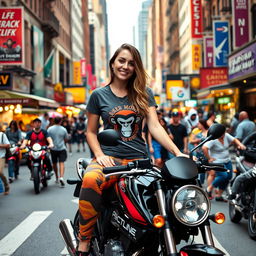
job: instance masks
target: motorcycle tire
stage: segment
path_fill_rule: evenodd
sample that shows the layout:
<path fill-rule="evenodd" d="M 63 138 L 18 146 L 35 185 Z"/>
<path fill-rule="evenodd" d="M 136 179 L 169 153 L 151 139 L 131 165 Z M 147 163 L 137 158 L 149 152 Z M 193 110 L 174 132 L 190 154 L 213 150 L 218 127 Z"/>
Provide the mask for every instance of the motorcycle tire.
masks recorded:
<path fill-rule="evenodd" d="M 39 168 L 37 167 L 33 167 L 33 176 L 34 180 L 33 178 L 34 184 L 34 190 L 36 194 L 39 194 L 40 192 L 40 181 Z"/>
<path fill-rule="evenodd" d="M 239 223 L 242 218 L 242 214 L 236 209 L 234 203 L 231 201 L 230 200 L 228 204 L 229 206 L 229 212 L 230 220 L 234 223 Z"/>
<path fill-rule="evenodd" d="M 252 208 L 248 216 L 248 233 L 251 239 L 256 240 L 256 213 Z"/>

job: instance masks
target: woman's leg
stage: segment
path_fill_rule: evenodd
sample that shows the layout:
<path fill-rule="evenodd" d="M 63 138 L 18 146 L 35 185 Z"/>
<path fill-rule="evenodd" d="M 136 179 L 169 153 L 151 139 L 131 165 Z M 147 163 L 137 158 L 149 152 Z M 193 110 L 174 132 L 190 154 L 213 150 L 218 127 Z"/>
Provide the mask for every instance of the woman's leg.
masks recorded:
<path fill-rule="evenodd" d="M 15 160 L 13 159 L 9 160 L 8 161 L 8 169 L 9 181 L 12 182 L 13 182 L 14 178 L 15 163 Z"/>

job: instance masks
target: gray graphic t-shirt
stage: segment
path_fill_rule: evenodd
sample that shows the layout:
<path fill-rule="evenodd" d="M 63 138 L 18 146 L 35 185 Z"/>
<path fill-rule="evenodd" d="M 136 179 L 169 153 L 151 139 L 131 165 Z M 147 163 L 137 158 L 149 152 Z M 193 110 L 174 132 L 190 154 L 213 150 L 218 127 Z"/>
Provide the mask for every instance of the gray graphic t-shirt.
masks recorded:
<path fill-rule="evenodd" d="M 109 85 L 95 90 L 94 90 L 90 97 L 86 110 L 91 113 L 101 116 L 103 121 L 104 129 L 113 129 L 117 130 L 120 134 L 123 141 L 132 146 L 135 147 L 144 152 L 146 152 L 146 148 L 145 143 L 142 137 L 142 122 L 144 117 L 139 114 L 138 113 L 135 108 L 128 100 L 127 96 L 121 98 L 113 94 Z M 141 158 L 144 156 L 139 153 L 123 145 L 112 147 L 101 145 L 104 154 L 119 158 L 132 159 L 137 158 Z M 151 89 L 147 88 L 147 90 L 149 97 L 149 106 L 157 106 Z"/>

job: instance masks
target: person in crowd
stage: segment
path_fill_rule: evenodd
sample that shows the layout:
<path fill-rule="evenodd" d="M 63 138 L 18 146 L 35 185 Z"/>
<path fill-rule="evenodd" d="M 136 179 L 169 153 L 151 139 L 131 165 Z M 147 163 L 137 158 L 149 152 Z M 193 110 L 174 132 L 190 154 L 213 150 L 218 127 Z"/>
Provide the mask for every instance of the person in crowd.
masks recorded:
<path fill-rule="evenodd" d="M 54 125 L 54 118 L 53 117 L 49 117 L 49 123 L 45 130 L 46 130 L 50 127 Z"/>
<path fill-rule="evenodd" d="M 10 143 L 6 135 L 2 130 L 2 127 L 0 127 L 0 177 L 4 185 L 4 195 L 8 195 L 9 194 L 10 188 L 8 181 L 5 175 L 4 174 L 4 169 L 6 158 L 5 160 L 6 148 L 7 150 L 10 146 Z"/>
<path fill-rule="evenodd" d="M 191 134 L 190 139 L 190 144 L 194 146 L 192 147 L 195 147 L 204 140 L 207 136 L 207 134 L 209 127 L 206 120 L 205 120 L 201 118 L 198 123 L 197 128 L 194 128 Z M 204 155 L 202 148 L 198 148 L 195 153 L 195 155 L 197 158 L 203 160 L 201 161 L 207 160 L 205 156 Z M 205 174 L 201 174 L 203 173 L 199 174 L 199 178 L 202 185 L 203 184 L 205 179 Z M 210 171 L 209 173 L 208 171 L 208 176 L 210 184 L 213 182 L 210 182 L 210 176 L 215 174 Z M 199 129 L 196 131 L 194 130 Z M 214 180 L 214 177 L 213 178 Z"/>
<path fill-rule="evenodd" d="M 235 137 L 241 141 L 243 141 L 247 135 L 248 135 L 255 131 L 256 127 L 256 126 L 254 122 L 249 120 L 249 117 L 247 112 L 245 111 L 241 111 L 239 114 L 239 123 L 236 130 L 236 135 Z"/>
<path fill-rule="evenodd" d="M 180 151 L 185 153 L 188 154 L 188 137 L 186 127 L 180 123 L 180 113 L 178 112 L 172 112 L 171 117 L 172 115 L 171 122 L 168 126 L 168 128 L 172 136 L 173 141 Z M 172 157 L 176 156 L 171 153 L 169 153 L 169 158 L 174 158 Z"/>
<path fill-rule="evenodd" d="M 162 167 L 164 163 L 168 158 L 168 152 L 152 135 L 152 142 L 153 152 L 154 164 L 159 167 Z M 170 134 L 170 132 L 167 126 L 167 124 L 165 120 L 161 111 L 157 111 L 157 115 L 159 123 L 160 123 L 167 133 L 169 136 Z"/>
<path fill-rule="evenodd" d="M 184 122 L 187 130 L 187 134 L 190 135 L 191 131 L 196 127 L 197 127 L 198 122 L 199 118 L 198 120 L 198 115 L 196 110 L 192 108 L 192 109 L 189 110 L 188 115 L 184 118 Z"/>
<path fill-rule="evenodd" d="M 85 145 L 86 135 L 85 137 L 86 129 L 85 121 L 84 117 L 80 116 L 78 119 L 80 120 L 76 123 L 77 141 L 77 152 L 80 152 L 80 144 L 82 144 L 83 150 L 84 153 L 85 151 Z"/>
<path fill-rule="evenodd" d="M 204 113 L 203 109 L 200 108 L 197 110 L 198 116 L 199 121 L 200 119 L 204 119 L 203 115 L 204 117 Z"/>
<path fill-rule="evenodd" d="M 237 135 L 236 134 L 236 130 L 239 123 L 239 113 L 236 113 L 233 117 L 231 121 L 230 126 L 228 130 L 228 134 L 229 133 L 233 136 Z"/>
<path fill-rule="evenodd" d="M 22 139 L 21 131 L 20 130 L 16 121 L 14 120 L 12 120 L 9 125 L 5 132 L 8 139 L 10 143 L 10 145 L 15 144 L 21 145 Z M 17 180 L 19 173 L 19 169 L 17 168 L 15 168 L 15 166 L 13 163 L 13 161 L 8 161 L 8 165 L 9 181 L 11 184 L 14 180 L 14 176 Z M 17 164 L 19 164 L 19 155 L 17 159 Z"/>
<path fill-rule="evenodd" d="M 208 114 L 207 119 L 207 125 L 210 127 L 212 124 L 217 123 L 216 120 L 216 115 L 214 111 L 210 111 Z"/>
<path fill-rule="evenodd" d="M 39 118 L 35 118 L 32 123 L 33 123 L 33 129 L 27 133 L 25 139 L 24 139 L 20 148 L 20 149 L 24 149 L 28 144 L 28 142 L 30 142 L 29 145 L 31 148 L 35 143 L 39 143 L 42 146 L 47 146 L 48 144 L 48 148 L 53 148 L 54 146 L 52 139 L 49 135 L 47 131 L 48 130 L 41 129 L 41 121 Z M 52 170 L 52 166 L 48 154 L 46 154 L 45 163 L 47 164 L 48 174 L 49 178 L 51 176 L 50 174 Z M 28 160 L 27 164 L 30 170 L 31 170 L 31 162 L 28 158 Z M 31 176 L 30 180 L 33 180 L 33 177 L 31 172 Z"/>
<path fill-rule="evenodd" d="M 48 127 L 50 123 L 49 119 L 49 115 L 46 111 L 46 113 L 44 113 L 44 115 L 39 118 L 41 121 L 41 128 L 45 130 L 47 130 Z"/>
<path fill-rule="evenodd" d="M 207 187 L 207 191 L 209 198 L 212 198 L 212 192 L 214 188 L 216 192 L 215 199 L 217 201 L 226 201 L 222 195 L 223 192 L 226 188 L 230 179 L 232 178 L 233 170 L 229 152 L 229 147 L 232 143 L 239 149 L 244 150 L 246 147 L 237 139 L 228 133 L 224 132 L 224 134 L 219 138 L 205 143 L 202 148 L 203 152 L 205 156 L 208 160 L 210 162 L 223 164 L 226 169 L 230 171 L 226 172 L 215 172 L 215 178 L 212 183 Z"/>
<path fill-rule="evenodd" d="M 72 128 L 70 123 L 68 119 L 63 119 L 62 124 L 63 127 L 66 128 L 68 135 L 68 141 L 67 139 L 68 148 L 70 156 L 72 156 Z"/>
<path fill-rule="evenodd" d="M 52 126 L 47 129 L 48 133 L 51 138 L 52 138 L 54 146 L 51 150 L 51 154 L 54 172 L 55 172 L 56 179 L 56 183 L 60 182 L 60 186 L 63 187 L 65 186 L 64 178 L 64 174 L 65 166 L 64 164 L 67 158 L 67 152 L 65 143 L 68 139 L 68 133 L 66 129 L 62 126 L 61 125 L 61 118 L 59 117 L 55 117 L 54 119 L 55 125 Z M 59 173 L 58 171 L 58 167 L 57 165 L 59 162 Z"/>
<path fill-rule="evenodd" d="M 88 119 L 87 130 L 87 140 L 89 145 L 94 153 L 95 157 L 88 166 L 85 173 L 80 193 L 79 206 L 80 215 L 79 244 L 77 254 L 80 256 L 89 255 L 89 246 L 95 224 L 102 208 L 102 192 L 107 188 L 111 186 L 119 179 L 116 175 L 106 180 L 102 172 L 103 167 L 108 167 L 116 165 L 124 164 L 135 159 L 144 158 L 144 154 L 140 154 L 136 151 L 129 150 L 122 144 L 113 147 L 100 145 L 97 139 L 98 125 L 100 117 L 103 119 L 104 129 L 113 128 L 119 132 L 122 140 L 129 144 L 134 146 L 143 152 L 147 152 L 145 142 L 142 137 L 142 127 L 143 119 L 145 118 L 150 132 L 155 139 L 169 151 L 178 156 L 184 156 L 172 141 L 158 120 L 156 112 L 156 105 L 152 91 L 146 87 L 146 75 L 139 52 L 136 48 L 128 44 L 123 44 L 114 54 L 109 63 L 111 80 L 105 87 L 94 90 L 90 97 L 87 107 L 87 115 Z"/>

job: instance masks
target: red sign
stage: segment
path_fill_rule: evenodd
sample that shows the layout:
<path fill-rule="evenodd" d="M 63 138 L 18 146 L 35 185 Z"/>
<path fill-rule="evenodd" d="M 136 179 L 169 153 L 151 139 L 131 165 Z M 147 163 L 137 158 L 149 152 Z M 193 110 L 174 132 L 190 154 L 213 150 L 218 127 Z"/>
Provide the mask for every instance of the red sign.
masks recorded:
<path fill-rule="evenodd" d="M 3 7 L 5 8 L 0 8 L 0 65 L 3 64 L 12 65 L 23 64 L 23 32 L 24 34 L 23 27 L 23 7 L 7 7 L 9 8 Z"/>
<path fill-rule="evenodd" d="M 192 38 L 202 38 L 202 9 L 201 0 L 191 0 L 191 28 Z"/>
<path fill-rule="evenodd" d="M 84 58 L 80 60 L 81 73 L 81 77 L 86 77 L 86 59 Z"/>
<path fill-rule="evenodd" d="M 200 88 L 208 88 L 208 87 L 217 85 L 226 84 L 228 81 L 228 71 L 226 67 L 222 67 L 218 68 L 200 68 Z"/>

